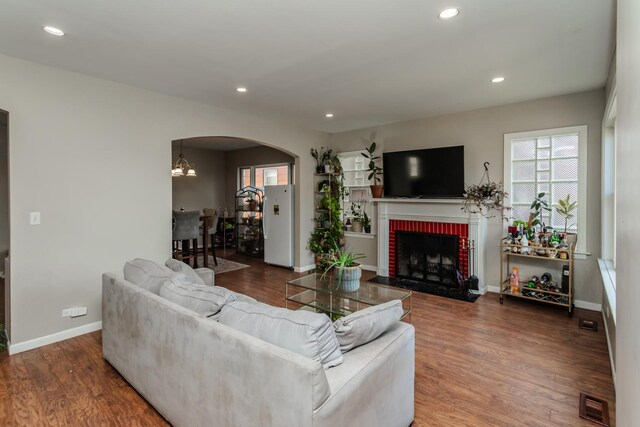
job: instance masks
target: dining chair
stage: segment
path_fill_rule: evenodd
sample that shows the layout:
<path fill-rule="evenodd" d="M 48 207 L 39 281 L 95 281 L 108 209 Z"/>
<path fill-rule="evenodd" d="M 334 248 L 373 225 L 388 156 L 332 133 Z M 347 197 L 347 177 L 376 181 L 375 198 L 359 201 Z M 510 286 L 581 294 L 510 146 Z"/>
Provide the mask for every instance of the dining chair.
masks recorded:
<path fill-rule="evenodd" d="M 211 248 L 211 253 L 213 257 L 214 263 L 217 267 L 217 258 L 215 248 L 216 245 L 215 238 L 217 232 L 218 222 L 219 217 L 216 209 L 204 208 L 203 212 L 205 216 L 208 216 L 212 219 L 209 223 L 209 228 L 208 232 L 210 236 Z"/>
<path fill-rule="evenodd" d="M 198 249 L 199 221 L 200 215 L 199 211 L 189 211 L 183 212 L 173 211 L 173 225 L 172 238 L 173 242 L 172 253 L 173 258 L 184 260 L 194 259 L 194 266 L 198 267 Z M 190 242 L 192 242 L 194 248 L 190 248 Z"/>

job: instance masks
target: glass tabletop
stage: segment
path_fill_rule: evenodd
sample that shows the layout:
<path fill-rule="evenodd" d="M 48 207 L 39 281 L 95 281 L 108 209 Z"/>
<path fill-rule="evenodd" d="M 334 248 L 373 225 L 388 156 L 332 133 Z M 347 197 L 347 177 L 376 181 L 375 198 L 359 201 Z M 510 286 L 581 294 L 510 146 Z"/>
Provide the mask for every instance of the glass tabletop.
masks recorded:
<path fill-rule="evenodd" d="M 378 284 L 361 281 L 359 289 L 352 292 L 348 292 L 341 289 L 339 283 L 335 278 L 328 274 L 323 277 L 321 274 L 315 273 L 286 282 L 288 285 L 295 286 L 327 294 L 333 297 L 344 298 L 352 301 L 356 301 L 370 305 L 379 305 L 394 300 L 403 300 L 411 295 L 410 291 Z"/>

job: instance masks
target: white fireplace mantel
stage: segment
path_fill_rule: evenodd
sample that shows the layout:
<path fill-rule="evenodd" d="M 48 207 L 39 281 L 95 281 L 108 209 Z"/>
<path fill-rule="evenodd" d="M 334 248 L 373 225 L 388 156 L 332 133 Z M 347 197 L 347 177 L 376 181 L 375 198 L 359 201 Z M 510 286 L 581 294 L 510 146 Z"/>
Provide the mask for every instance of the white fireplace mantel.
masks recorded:
<path fill-rule="evenodd" d="M 475 274 L 479 279 L 479 293 L 487 293 L 487 285 L 485 273 L 483 252 L 486 226 L 486 218 L 479 214 L 470 214 L 462 210 L 462 199 L 374 199 L 378 207 L 378 275 L 389 277 L 389 220 L 398 220 L 436 222 L 460 224 L 469 224 L 469 240 L 475 241 L 475 249 L 470 260 L 475 270 Z"/>

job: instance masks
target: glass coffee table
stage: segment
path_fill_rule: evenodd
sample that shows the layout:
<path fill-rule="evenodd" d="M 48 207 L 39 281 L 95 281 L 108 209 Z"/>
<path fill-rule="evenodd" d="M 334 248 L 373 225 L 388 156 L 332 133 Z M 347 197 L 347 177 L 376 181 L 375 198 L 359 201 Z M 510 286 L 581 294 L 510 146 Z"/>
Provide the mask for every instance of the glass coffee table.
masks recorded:
<path fill-rule="evenodd" d="M 333 320 L 345 316 L 362 309 L 394 300 L 401 300 L 403 308 L 403 319 L 411 314 L 411 291 L 393 287 L 361 281 L 358 291 L 349 292 L 342 290 L 334 277 L 328 274 L 324 277 L 320 274 L 315 273 L 286 282 L 285 304 L 287 308 L 293 308 L 304 309 L 316 312 L 324 312 Z"/>

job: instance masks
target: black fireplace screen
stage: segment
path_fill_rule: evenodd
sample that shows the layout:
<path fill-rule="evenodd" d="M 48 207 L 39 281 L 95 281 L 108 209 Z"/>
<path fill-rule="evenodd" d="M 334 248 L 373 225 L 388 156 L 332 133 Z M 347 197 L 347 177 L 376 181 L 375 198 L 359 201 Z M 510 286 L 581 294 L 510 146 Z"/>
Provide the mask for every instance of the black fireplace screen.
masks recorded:
<path fill-rule="evenodd" d="M 396 273 L 397 277 L 450 286 L 458 286 L 456 274 L 459 268 L 459 247 L 458 236 L 416 232 L 396 231 L 395 236 L 395 253 Z"/>

